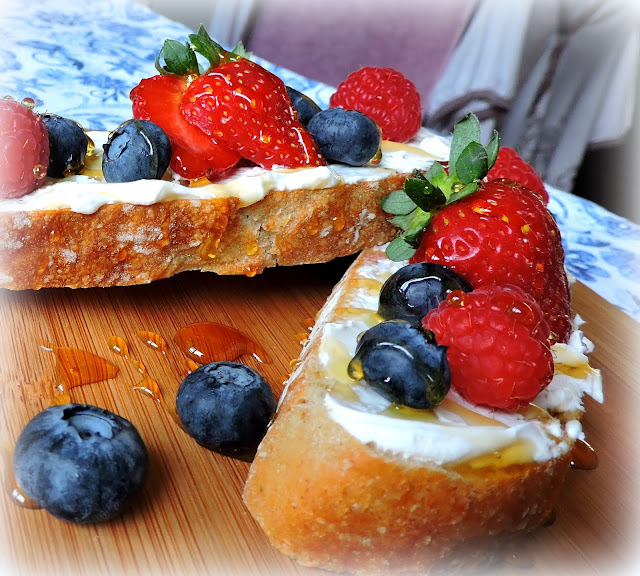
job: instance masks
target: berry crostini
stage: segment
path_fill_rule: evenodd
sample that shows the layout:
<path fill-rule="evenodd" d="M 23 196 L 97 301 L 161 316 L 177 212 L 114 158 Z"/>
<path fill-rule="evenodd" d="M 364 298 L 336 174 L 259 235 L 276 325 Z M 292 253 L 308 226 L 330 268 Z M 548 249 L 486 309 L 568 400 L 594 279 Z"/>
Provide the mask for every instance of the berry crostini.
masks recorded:
<path fill-rule="evenodd" d="M 364 251 L 345 274 L 319 314 L 279 404 L 276 416 L 256 454 L 243 495 L 247 506 L 275 547 L 306 565 L 361 574 L 423 573 L 454 553 L 457 561 L 477 546 L 488 550 L 495 535 L 534 530 L 550 518 L 576 445 L 585 446 L 581 424 L 584 394 L 603 401 L 601 374 L 589 366 L 587 354 L 593 347 L 580 330 L 580 318 L 571 319 L 560 237 L 540 195 L 511 180 L 486 177 L 499 154 L 497 136 L 486 149 L 479 145 L 479 123 L 471 115 L 456 126 L 448 165 L 434 164 L 427 174 L 417 173 L 382 204 L 402 230 L 394 242 Z"/>
<path fill-rule="evenodd" d="M 142 284 L 190 269 L 252 276 L 271 266 L 324 262 L 391 239 L 396 231 L 379 207 L 381 199 L 400 187 L 413 169 L 425 170 L 447 150 L 443 141 L 414 122 L 421 104 L 395 97 L 399 75 L 374 86 L 383 100 L 396 107 L 396 125 L 402 118 L 400 111 L 411 121 L 402 131 L 402 138 L 411 138 L 409 145 L 383 139 L 374 121 L 361 112 L 336 106 L 324 111 L 250 59 L 241 48 L 225 51 L 202 28 L 185 43 L 166 40 L 156 63 L 158 74 L 142 80 L 131 92 L 133 117 L 111 133 L 88 131 L 89 138 L 71 121 L 43 113 L 54 161 L 46 178 L 45 158 L 29 159 L 29 177 L 18 183 L 3 182 L 0 206 L 0 288 L 33 289 L 44 287 L 83 287 Z M 67 156 L 74 161 L 59 166 L 61 144 L 73 149 Z M 2 147 L 15 135 L 2 129 Z M 40 165 L 37 182 L 31 173 Z"/>

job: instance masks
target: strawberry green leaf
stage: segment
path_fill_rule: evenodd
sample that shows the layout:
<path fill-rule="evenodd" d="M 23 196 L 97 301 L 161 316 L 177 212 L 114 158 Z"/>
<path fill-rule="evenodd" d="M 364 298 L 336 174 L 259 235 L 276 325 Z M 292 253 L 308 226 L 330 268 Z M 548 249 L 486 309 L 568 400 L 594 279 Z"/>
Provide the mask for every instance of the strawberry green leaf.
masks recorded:
<path fill-rule="evenodd" d="M 413 178 L 407 178 L 404 185 L 404 190 L 408 197 L 420 208 L 426 212 L 433 210 L 433 209 L 446 203 L 446 198 L 443 192 L 425 179 Z"/>
<path fill-rule="evenodd" d="M 162 74 L 171 74 L 183 76 L 193 73 L 198 73 L 198 63 L 195 54 L 188 45 L 179 42 L 175 40 L 165 40 L 162 48 L 156 59 L 155 66 L 158 71 Z M 164 65 L 161 64 L 164 60 Z"/>
<path fill-rule="evenodd" d="M 401 237 L 397 237 L 387 245 L 386 252 L 388 258 L 393 261 L 399 261 L 408 260 L 417 250 L 410 245 Z"/>
<path fill-rule="evenodd" d="M 446 180 L 447 174 L 443 166 L 440 162 L 434 162 L 429 169 L 426 176 L 427 179 L 436 186 L 440 187 L 442 183 Z"/>
<path fill-rule="evenodd" d="M 386 212 L 393 215 L 404 215 L 408 214 L 415 209 L 416 205 L 410 197 L 402 190 L 396 190 L 381 200 L 381 208 Z"/>
<path fill-rule="evenodd" d="M 251 59 L 253 53 L 247 50 L 241 40 L 236 45 L 231 52 L 238 57 L 247 59 Z"/>
<path fill-rule="evenodd" d="M 495 163 L 498 155 L 499 147 L 499 134 L 495 129 L 493 135 L 486 148 L 488 159 L 488 169 L 491 169 Z"/>
<path fill-rule="evenodd" d="M 390 219 L 390 222 L 403 230 L 407 228 L 411 221 L 413 211 L 412 213 L 407 214 L 397 215 Z M 415 210 L 415 204 L 413 204 Z"/>
<path fill-rule="evenodd" d="M 467 114 L 464 118 L 457 123 L 454 128 L 451 145 L 449 162 L 450 166 L 456 166 L 458 159 L 462 152 L 471 142 L 475 142 L 479 143 L 481 140 L 481 127 L 478 118 L 473 114 Z"/>
<path fill-rule="evenodd" d="M 480 143 L 476 142 L 470 142 L 460 154 L 455 164 L 455 171 L 461 183 L 465 185 L 482 178 L 488 173 L 488 156 L 486 151 Z"/>
<path fill-rule="evenodd" d="M 419 245 L 422 234 L 432 217 L 431 212 L 425 211 L 418 207 L 412 214 L 409 223 L 402 236 L 407 243 L 417 248 Z"/>
<path fill-rule="evenodd" d="M 220 64 L 221 56 L 225 53 L 224 49 L 211 38 L 203 26 L 200 26 L 198 33 L 189 35 L 189 39 L 195 51 L 207 59 L 211 67 L 215 67 Z"/>

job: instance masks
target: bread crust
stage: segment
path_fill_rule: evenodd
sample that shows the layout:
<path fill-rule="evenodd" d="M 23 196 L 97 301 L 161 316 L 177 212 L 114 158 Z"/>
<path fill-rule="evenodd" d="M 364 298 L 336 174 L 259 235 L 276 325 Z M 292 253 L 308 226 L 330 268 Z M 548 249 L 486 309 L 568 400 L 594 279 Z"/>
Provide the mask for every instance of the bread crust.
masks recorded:
<path fill-rule="evenodd" d="M 406 175 L 394 175 L 386 179 L 317 190 L 271 191 L 262 201 L 240 208 L 238 198 L 220 198 L 208 200 L 176 200 L 160 202 L 147 206 L 122 203 L 105 205 L 89 216 L 68 210 L 17 212 L 0 212 L 0 287 L 17 290 L 50 287 L 84 288 L 88 287 L 142 284 L 189 270 L 211 271 L 220 274 L 242 274 L 253 276 L 268 267 L 323 262 L 356 253 L 366 247 L 389 240 L 396 232 L 379 206 L 381 199 L 392 191 L 401 188 Z"/>
<path fill-rule="evenodd" d="M 320 340 L 316 326 L 293 374 L 275 420 L 260 446 L 252 464 L 244 492 L 244 500 L 249 510 L 276 548 L 305 565 L 360 574 L 397 574 L 403 571 L 426 571 L 458 545 L 498 534 L 531 530 L 541 525 L 551 514 L 571 460 L 570 452 L 552 460 L 499 467 L 442 466 L 426 465 L 361 443 L 330 417 L 324 402 L 328 384 L 318 358 Z M 353 269 L 367 261 L 368 255 L 363 253 L 334 290 L 334 296 L 347 289 Z M 322 324 L 324 317 L 322 312 L 317 323 Z"/>

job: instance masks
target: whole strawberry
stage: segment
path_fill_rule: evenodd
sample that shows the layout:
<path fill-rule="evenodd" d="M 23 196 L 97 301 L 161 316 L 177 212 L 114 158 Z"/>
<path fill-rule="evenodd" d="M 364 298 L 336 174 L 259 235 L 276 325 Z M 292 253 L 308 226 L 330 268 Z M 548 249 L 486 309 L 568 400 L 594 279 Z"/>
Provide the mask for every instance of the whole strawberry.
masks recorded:
<path fill-rule="evenodd" d="M 470 115 L 455 127 L 448 170 L 436 162 L 426 175 L 419 173 L 407 179 L 403 190 L 392 194 L 383 201 L 383 209 L 396 215 L 392 221 L 404 230 L 387 248 L 387 254 L 394 260 L 410 259 L 414 262 L 426 261 L 448 266 L 459 274 L 474 287 L 509 284 L 518 286 L 536 300 L 550 326 L 552 340 L 565 342 L 570 334 L 570 293 L 564 266 L 564 251 L 559 230 L 552 216 L 539 198 L 528 189 L 514 181 L 504 179 L 487 182 L 484 178 L 498 155 L 498 137 L 496 133 L 486 150 L 479 144 L 480 128 L 477 118 Z"/>
<path fill-rule="evenodd" d="M 2 99 L 0 103 L 0 198 L 19 198 L 39 188 L 44 182 L 49 162 L 50 151 L 48 134 L 45 124 L 35 112 L 23 104 L 14 100 Z"/>
<path fill-rule="evenodd" d="M 482 184 L 477 192 L 438 211 L 425 231 L 419 248 L 411 260 L 415 262 L 426 261 L 448 266 L 465 278 L 475 288 L 484 286 L 511 284 L 518 286 L 533 296 L 541 307 L 556 339 L 566 342 L 571 328 L 568 284 L 564 268 L 564 250 L 560 241 L 560 233 L 553 218 L 544 205 L 527 189 L 510 180 L 496 180 Z"/>
<path fill-rule="evenodd" d="M 520 288 L 513 286 L 492 286 L 475 289 L 470 293 L 455 290 L 435 309 L 430 311 L 423 321 L 423 326 L 434 334 L 439 345 L 446 346 L 451 378 L 451 387 L 470 402 L 507 411 L 514 411 L 532 401 L 552 380 L 554 369 L 553 359 L 549 343 L 549 328 L 537 303 Z"/>
<path fill-rule="evenodd" d="M 533 167 L 522 158 L 514 149 L 507 147 L 501 147 L 498 152 L 498 155 L 495 163 L 486 176 L 487 181 L 499 179 L 510 179 L 519 183 L 534 192 L 546 205 L 549 200 L 549 196 L 542 180 Z"/>
<path fill-rule="evenodd" d="M 391 68 L 366 67 L 352 73 L 341 83 L 330 99 L 330 106 L 360 111 L 374 120 L 382 130 L 383 138 L 399 142 L 406 142 L 416 135 L 421 126 L 422 120 L 421 98 L 414 84 L 401 73 Z"/>

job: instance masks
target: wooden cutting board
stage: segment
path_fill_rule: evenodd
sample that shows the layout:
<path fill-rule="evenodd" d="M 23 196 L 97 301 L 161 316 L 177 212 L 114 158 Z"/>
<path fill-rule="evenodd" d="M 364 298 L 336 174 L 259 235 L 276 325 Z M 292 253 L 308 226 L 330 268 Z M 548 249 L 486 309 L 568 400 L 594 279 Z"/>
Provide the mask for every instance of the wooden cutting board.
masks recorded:
<path fill-rule="evenodd" d="M 81 290 L 51 290 L 0 293 L 0 438 L 5 462 L 23 425 L 60 395 L 55 348 L 69 348 L 97 355 L 119 369 L 114 378 L 69 389 L 71 400 L 99 405 L 124 416 L 138 428 L 150 451 L 150 476 L 141 497 L 123 518 L 97 526 L 75 526 L 58 521 L 42 510 L 21 507 L 11 493 L 13 487 L 5 464 L 4 492 L 0 500 L 2 527 L 0 570 L 3 574 L 65 575 L 190 574 L 289 575 L 322 573 L 301 567 L 272 548 L 243 505 L 241 495 L 249 463 L 214 454 L 198 446 L 175 423 L 170 412 L 179 383 L 186 374 L 185 356 L 173 339 L 178 330 L 193 323 L 212 322 L 235 328 L 263 349 L 260 362 L 248 352 L 239 359 L 264 374 L 278 396 L 300 349 L 300 338 L 351 260 L 343 259 L 330 264 L 270 270 L 255 278 L 189 273 L 145 286 Z M 570 470 L 556 512 L 556 522 L 523 539 L 518 560 L 502 569 L 520 574 L 615 574 L 634 569 L 637 546 L 639 444 L 637 439 L 640 360 L 640 325 L 581 284 L 574 289 L 574 307 L 587 322 L 584 331 L 597 344 L 591 364 L 603 371 L 606 401 L 603 406 L 588 400 L 584 429 L 600 460 L 597 470 Z M 150 389 L 149 380 L 142 386 L 143 372 L 158 385 L 165 404 L 136 387 Z M 114 342 L 127 345 L 129 355 L 118 354 Z M 165 340 L 166 351 L 158 347 Z"/>

